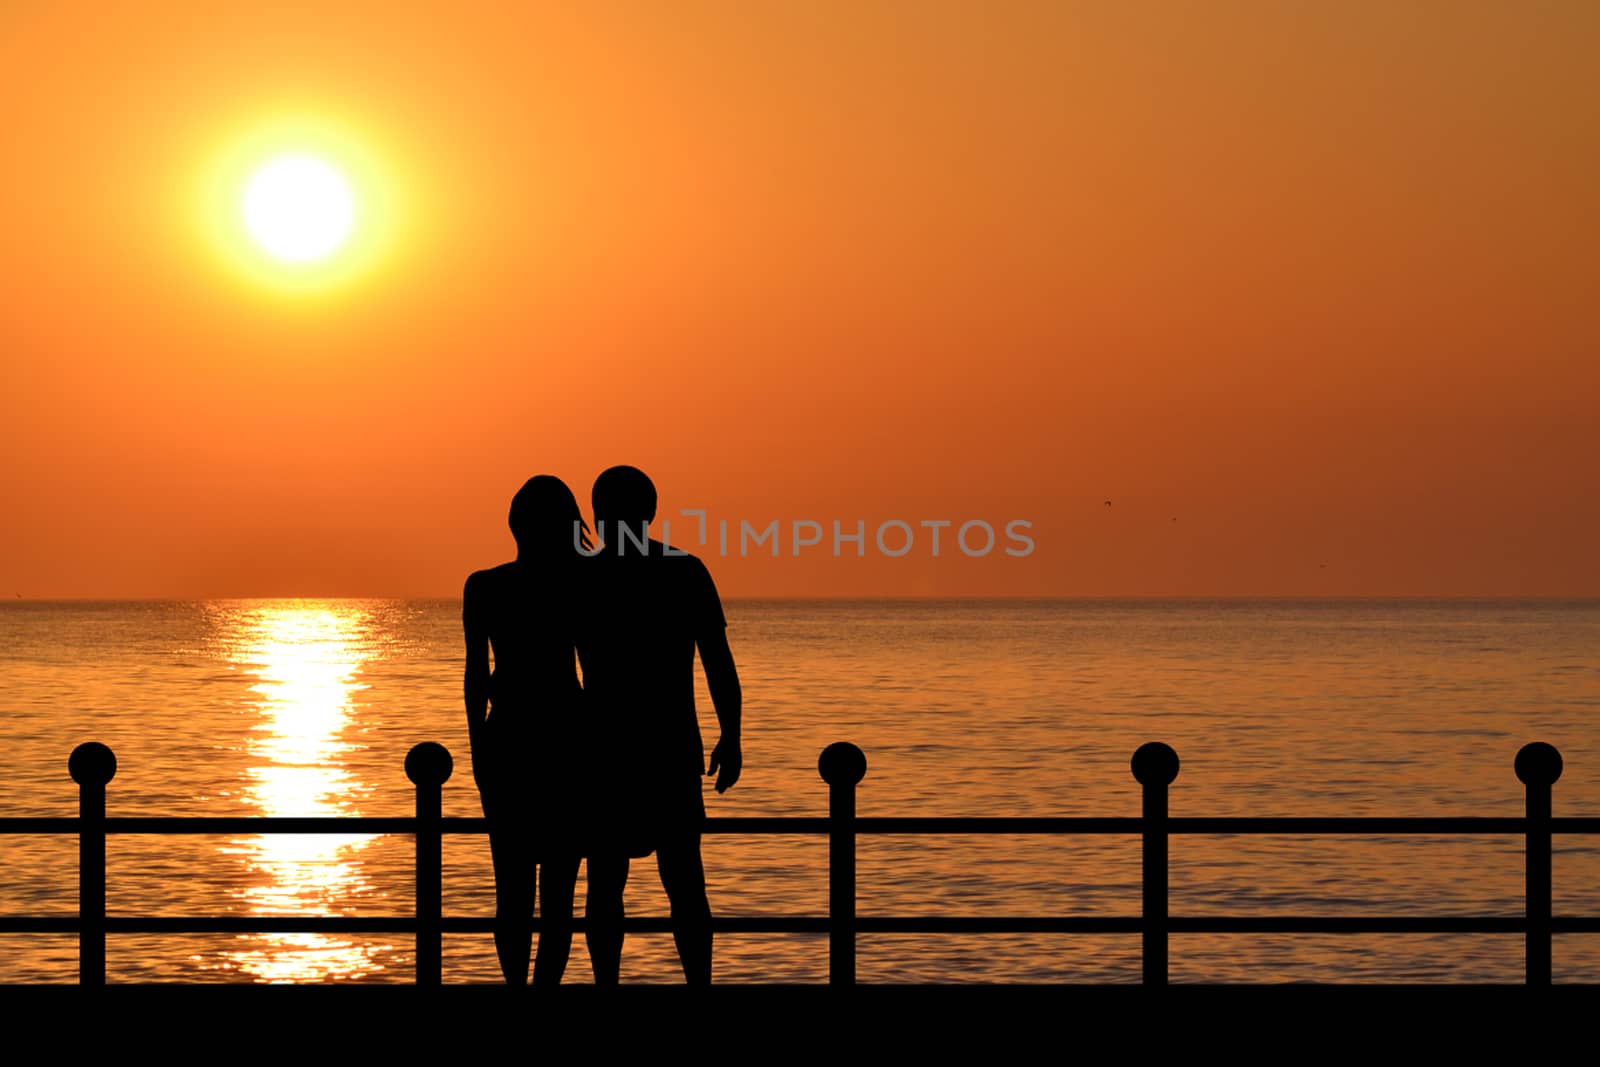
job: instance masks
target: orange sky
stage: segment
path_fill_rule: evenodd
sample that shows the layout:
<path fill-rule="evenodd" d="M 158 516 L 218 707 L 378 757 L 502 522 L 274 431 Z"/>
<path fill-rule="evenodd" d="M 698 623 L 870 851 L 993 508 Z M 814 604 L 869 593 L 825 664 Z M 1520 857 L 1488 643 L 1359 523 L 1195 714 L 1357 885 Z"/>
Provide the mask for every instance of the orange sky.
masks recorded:
<path fill-rule="evenodd" d="M 509 496 L 531 473 L 561 474 L 584 500 L 599 469 L 630 461 L 656 476 L 666 515 L 694 506 L 731 521 L 866 520 L 869 557 L 834 559 L 829 542 L 795 556 L 709 559 L 725 595 L 1600 594 L 1600 315 L 1600 6 L 1592 3 L 562 4 L 534 16 L 451 3 L 447 21 L 372 3 L 217 13 L 215 4 L 64 5 L 10 2 L 0 8 L 0 108 L 8 149 L 0 177 L 0 591 L 28 596 L 457 595 L 465 572 L 509 556 Z M 287 296 L 234 270 L 194 224 L 198 177 L 231 145 L 288 111 L 326 119 L 371 153 L 395 204 L 392 247 L 338 292 Z M 900 560 L 877 555 L 869 530 L 889 518 L 1033 522 L 1029 557 L 929 555 L 925 536 Z"/>

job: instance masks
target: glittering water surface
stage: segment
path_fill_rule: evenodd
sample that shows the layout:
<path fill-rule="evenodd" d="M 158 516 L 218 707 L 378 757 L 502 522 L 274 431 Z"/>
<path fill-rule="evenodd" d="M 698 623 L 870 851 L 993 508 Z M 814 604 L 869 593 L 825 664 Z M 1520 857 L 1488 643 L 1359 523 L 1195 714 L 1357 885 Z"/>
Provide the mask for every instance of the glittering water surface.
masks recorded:
<path fill-rule="evenodd" d="M 1600 815 L 1600 604 L 1592 601 L 732 602 L 726 607 L 746 692 L 745 780 L 725 797 L 708 792 L 712 814 L 823 814 L 827 797 L 814 765 L 824 744 L 849 738 L 867 750 L 871 767 L 858 799 L 862 814 L 1135 815 L 1139 804 L 1127 757 L 1145 739 L 1169 741 L 1184 759 L 1172 796 L 1173 814 L 1518 815 L 1523 798 L 1510 761 L 1525 740 L 1550 740 L 1567 758 L 1554 798 L 1557 815 Z M 0 607 L 0 815 L 74 814 L 77 804 L 65 757 L 84 739 L 111 744 L 120 762 L 107 805 L 113 815 L 406 815 L 412 807 L 403 756 L 416 741 L 441 740 L 461 759 L 445 791 L 446 814 L 479 814 L 466 763 L 458 605 L 449 601 L 336 601 L 11 604 Z M 1522 854 L 1517 838 L 1174 838 L 1171 847 L 1174 914 L 1520 914 Z M 411 838 L 345 835 L 112 837 L 108 865 L 110 910 L 117 915 L 384 915 L 411 909 Z M 1138 844 L 1122 837 L 865 837 L 860 841 L 859 908 L 862 914 L 1136 914 Z M 1518 981 L 1520 936 L 1174 936 L 1174 980 Z M 111 981 L 410 981 L 409 938 L 275 935 L 113 935 L 107 954 Z M 873 981 L 1137 981 L 1138 938 L 1122 936 L 862 937 L 860 976 Z M 811 837 L 717 838 L 705 842 L 713 905 L 720 914 L 819 913 L 825 908 L 825 844 Z M 76 841 L 31 835 L 0 838 L 0 914 L 72 914 L 76 908 Z M 726 981 L 811 981 L 825 978 L 826 947 L 814 937 L 721 936 L 716 977 Z M 0 934 L 0 982 L 73 981 L 75 937 Z M 494 900 L 485 841 L 451 836 L 445 842 L 445 908 L 451 914 L 490 915 Z M 1600 840 L 1557 838 L 1556 913 L 1600 915 Z M 677 977 L 670 937 L 641 935 L 628 940 L 623 979 L 667 982 Z M 446 981 L 498 979 L 488 936 L 447 938 Z M 1556 941 L 1557 980 L 1600 981 L 1600 936 L 1573 935 Z M 651 863 L 639 863 L 629 887 L 633 914 L 666 914 Z M 709 745 L 716 726 L 701 684 L 702 719 Z M 580 938 L 570 975 L 588 979 Z"/>

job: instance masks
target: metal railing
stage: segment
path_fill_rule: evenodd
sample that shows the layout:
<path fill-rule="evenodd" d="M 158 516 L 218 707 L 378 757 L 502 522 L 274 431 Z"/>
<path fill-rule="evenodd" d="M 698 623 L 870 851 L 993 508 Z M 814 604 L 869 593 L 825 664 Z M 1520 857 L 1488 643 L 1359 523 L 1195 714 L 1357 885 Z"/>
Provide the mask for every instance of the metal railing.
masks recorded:
<path fill-rule="evenodd" d="M 1171 817 L 1167 791 L 1179 772 L 1178 754 L 1160 741 L 1144 744 L 1132 755 L 1132 773 L 1142 787 L 1142 814 L 1137 817 L 857 817 L 855 790 L 867 771 L 866 757 L 858 746 L 840 741 L 823 750 L 817 766 L 830 791 L 827 817 L 720 817 L 707 819 L 706 833 L 823 835 L 829 839 L 828 915 L 716 917 L 713 930 L 734 933 L 817 933 L 829 937 L 829 983 L 854 985 L 858 934 L 1137 933 L 1141 935 L 1143 984 L 1166 985 L 1168 978 L 1168 939 L 1172 933 L 1321 933 L 1325 934 L 1524 933 L 1526 983 L 1533 987 L 1551 984 L 1551 940 L 1554 933 L 1600 932 L 1600 917 L 1557 917 L 1552 915 L 1552 842 L 1554 834 L 1600 834 L 1600 818 L 1552 818 L 1552 786 L 1562 773 L 1562 757 L 1552 745 L 1531 742 L 1518 752 L 1513 769 L 1525 787 L 1526 807 L 1522 817 Z M 303 933 L 414 934 L 417 985 L 440 984 L 442 934 L 493 931 L 494 919 L 442 915 L 442 834 L 486 833 L 486 819 L 442 817 L 442 787 L 454 768 L 449 751 L 434 742 L 419 743 L 406 757 L 405 772 L 417 788 L 413 817 L 107 817 L 106 789 L 118 766 L 110 748 L 92 741 L 74 749 L 68 771 L 81 788 L 79 817 L 0 817 L 0 834 L 77 834 L 79 841 L 79 916 L 0 916 L 0 932 L 78 933 L 80 984 L 104 985 L 108 933 Z M 1168 843 L 1171 835 L 1521 835 L 1525 842 L 1525 912 L 1523 916 L 1171 916 L 1168 909 Z M 415 835 L 415 914 L 374 917 L 323 916 L 107 917 L 106 840 L 109 834 L 353 833 Z M 856 837 L 860 835 L 1131 835 L 1142 839 L 1142 910 L 1137 916 L 929 917 L 857 916 Z M 670 931 L 667 918 L 630 918 L 624 928 L 636 932 Z"/>

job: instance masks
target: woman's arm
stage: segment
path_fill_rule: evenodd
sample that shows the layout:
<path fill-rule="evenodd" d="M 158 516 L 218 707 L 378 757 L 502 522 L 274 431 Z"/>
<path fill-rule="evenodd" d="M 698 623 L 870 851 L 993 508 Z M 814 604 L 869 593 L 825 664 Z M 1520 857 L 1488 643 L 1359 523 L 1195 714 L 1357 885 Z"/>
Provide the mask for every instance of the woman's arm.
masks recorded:
<path fill-rule="evenodd" d="M 464 696 L 470 738 L 475 739 L 479 728 L 486 721 L 490 689 L 489 644 L 487 630 L 482 614 L 481 572 L 469 576 L 463 590 L 463 626 L 466 644 L 466 656 L 464 680 Z"/>

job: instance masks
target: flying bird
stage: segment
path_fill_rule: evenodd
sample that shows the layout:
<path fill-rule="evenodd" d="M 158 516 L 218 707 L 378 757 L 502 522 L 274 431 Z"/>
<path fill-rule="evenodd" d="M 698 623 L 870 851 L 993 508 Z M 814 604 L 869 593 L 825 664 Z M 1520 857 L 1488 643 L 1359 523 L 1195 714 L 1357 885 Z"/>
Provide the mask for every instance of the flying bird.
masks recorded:
<path fill-rule="evenodd" d="M 1108 499 L 1104 501 L 1104 507 L 1112 507 L 1112 501 Z"/>

